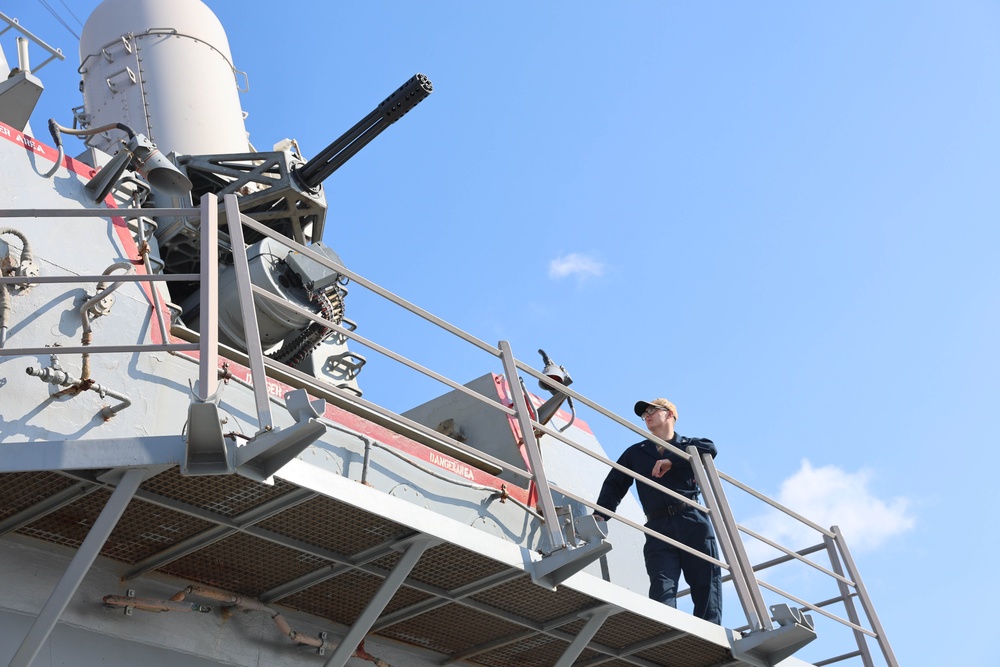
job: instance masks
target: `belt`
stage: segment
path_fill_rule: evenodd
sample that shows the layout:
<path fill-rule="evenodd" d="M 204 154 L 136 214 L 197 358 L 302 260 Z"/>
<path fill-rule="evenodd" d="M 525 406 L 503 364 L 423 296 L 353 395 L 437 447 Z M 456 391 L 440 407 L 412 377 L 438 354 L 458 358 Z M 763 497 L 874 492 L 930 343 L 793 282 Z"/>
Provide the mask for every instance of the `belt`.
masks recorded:
<path fill-rule="evenodd" d="M 646 514 L 647 522 L 652 521 L 670 516 L 676 516 L 689 509 L 693 509 L 689 505 L 683 503 L 674 505 L 652 512 Z"/>

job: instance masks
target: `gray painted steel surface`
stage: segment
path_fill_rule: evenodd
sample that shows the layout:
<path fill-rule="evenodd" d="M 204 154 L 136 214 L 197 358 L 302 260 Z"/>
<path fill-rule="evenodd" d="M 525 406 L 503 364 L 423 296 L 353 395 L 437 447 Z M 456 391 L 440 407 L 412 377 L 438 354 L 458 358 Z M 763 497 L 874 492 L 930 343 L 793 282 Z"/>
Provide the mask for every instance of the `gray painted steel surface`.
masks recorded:
<path fill-rule="evenodd" d="M 249 147 L 239 99 L 235 68 L 225 31 L 211 10 L 199 0 L 104 0 L 85 23 L 80 44 L 80 57 L 85 105 L 90 127 L 122 122 L 147 136 L 165 153 L 196 154 L 245 152 Z M 121 132 L 106 132 L 88 143 L 110 154 L 116 153 Z"/>

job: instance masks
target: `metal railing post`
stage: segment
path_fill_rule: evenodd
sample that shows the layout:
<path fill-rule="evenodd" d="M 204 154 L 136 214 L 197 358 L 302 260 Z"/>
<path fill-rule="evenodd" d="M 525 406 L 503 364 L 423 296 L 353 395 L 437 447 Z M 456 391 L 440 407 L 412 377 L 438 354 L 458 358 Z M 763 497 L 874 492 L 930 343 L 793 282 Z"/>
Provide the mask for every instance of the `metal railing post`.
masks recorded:
<path fill-rule="evenodd" d="M 729 506 L 712 458 L 709 454 L 702 456 L 695 446 L 686 449 L 691 458 L 691 465 L 710 511 L 709 518 L 713 525 L 725 558 L 731 569 L 732 580 L 751 631 L 769 630 L 773 627 L 768 610 L 741 539 L 735 519 Z"/>
<path fill-rule="evenodd" d="M 860 625 L 860 619 L 853 601 L 853 597 L 850 586 L 846 583 L 836 579 L 849 621 L 856 625 Z M 824 534 L 823 538 L 833 571 L 840 576 L 846 576 L 838 553 L 838 548 L 834 539 Z M 874 665 L 865 635 L 858 630 L 852 629 L 864 667 L 874 667 Z"/>
<path fill-rule="evenodd" d="M 553 551 L 566 547 L 566 542 L 558 519 L 537 441 L 525 398 L 518 381 L 518 370 L 509 342 L 501 340 L 498 344 L 509 390 L 510 390 L 518 423 L 531 468 L 532 478 L 535 484 L 545 523 L 545 528 L 548 534 Z"/>
<path fill-rule="evenodd" d="M 834 541 L 838 551 L 843 559 L 846 570 L 846 576 L 854 582 L 857 595 L 866 614 L 872 628 L 877 636 L 878 644 L 889 667 L 899 667 L 899 664 L 888 642 L 883 628 L 872 603 L 838 526 L 831 526 L 831 530 L 834 534 Z"/>
<path fill-rule="evenodd" d="M 210 400 L 216 393 L 218 385 L 218 211 L 218 197 L 213 193 L 208 193 L 201 198 L 200 245 L 201 249 L 200 268 L 199 363 L 199 399 Z"/>
<path fill-rule="evenodd" d="M 249 272 L 249 267 L 242 225 L 242 217 L 236 195 L 229 194 L 224 196 L 224 200 L 229 233 L 231 241 L 237 288 L 244 328 L 248 359 L 251 369 L 253 389 L 260 428 L 258 433 L 272 430 L 273 424 L 267 390 L 266 374 L 253 294 Z"/>

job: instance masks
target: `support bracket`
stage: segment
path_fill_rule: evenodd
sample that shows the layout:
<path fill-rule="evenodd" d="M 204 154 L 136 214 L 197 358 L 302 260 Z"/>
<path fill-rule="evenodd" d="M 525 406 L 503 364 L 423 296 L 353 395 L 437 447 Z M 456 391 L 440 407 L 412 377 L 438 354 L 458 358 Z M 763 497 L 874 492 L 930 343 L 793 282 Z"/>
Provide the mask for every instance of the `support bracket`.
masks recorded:
<path fill-rule="evenodd" d="M 790 608 L 787 604 L 777 604 L 770 607 L 773 620 L 778 623 L 778 627 L 772 629 L 755 631 L 733 642 L 732 651 L 734 657 L 751 659 L 752 664 L 762 664 L 770 667 L 777 664 L 817 638 L 812 615 L 802 613 L 799 609 Z"/>
<path fill-rule="evenodd" d="M 297 423 L 287 429 L 275 428 L 258 434 L 245 445 L 235 451 L 235 461 L 237 470 L 241 475 L 263 482 L 268 482 L 276 472 L 297 456 L 325 433 L 327 427 L 317 419 L 325 412 L 326 404 L 324 400 L 310 401 L 305 389 L 297 389 L 285 394 L 286 407 Z"/>
<path fill-rule="evenodd" d="M 577 516 L 573 523 L 577 546 L 568 546 L 542 556 L 541 560 L 531 560 L 531 551 L 523 550 L 525 565 L 534 583 L 555 590 L 558 585 L 590 564 L 608 553 L 612 548 L 612 544 L 606 540 L 607 529 L 603 522 L 597 522 L 593 515 Z"/>
<path fill-rule="evenodd" d="M 204 400 L 193 394 L 188 413 L 185 456 L 181 468 L 181 474 L 190 476 L 222 474 L 231 474 L 235 469 L 233 450 L 223 433 L 218 404 L 218 393 Z"/>

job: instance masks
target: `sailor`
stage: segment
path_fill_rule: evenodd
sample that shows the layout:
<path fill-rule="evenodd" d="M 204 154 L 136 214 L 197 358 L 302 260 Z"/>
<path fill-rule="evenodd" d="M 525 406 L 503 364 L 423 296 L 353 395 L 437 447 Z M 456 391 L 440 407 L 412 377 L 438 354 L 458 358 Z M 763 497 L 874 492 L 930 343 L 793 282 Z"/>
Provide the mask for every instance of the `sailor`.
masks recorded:
<path fill-rule="evenodd" d="M 721 571 L 716 565 L 647 534 L 643 553 L 650 582 L 649 597 L 675 608 L 679 579 L 682 572 L 691 592 L 694 605 L 694 615 L 721 625 Z M 643 483 L 637 483 L 639 499 L 647 518 L 646 527 L 718 560 L 716 539 L 706 515 L 701 511 L 671 496 Z M 697 502 L 699 491 L 690 463 L 648 439 L 628 447 L 617 460 L 618 464 L 687 498 Z M 674 429 L 677 418 L 677 407 L 665 398 L 658 398 L 652 401 L 638 401 L 633 409 L 651 433 L 682 451 L 693 445 L 700 452 L 716 456 L 717 450 L 712 440 L 679 436 Z M 614 512 L 632 484 L 633 478 L 616 469 L 611 469 L 603 485 L 596 505 Z M 607 520 L 608 516 L 595 511 L 597 519 Z"/>

